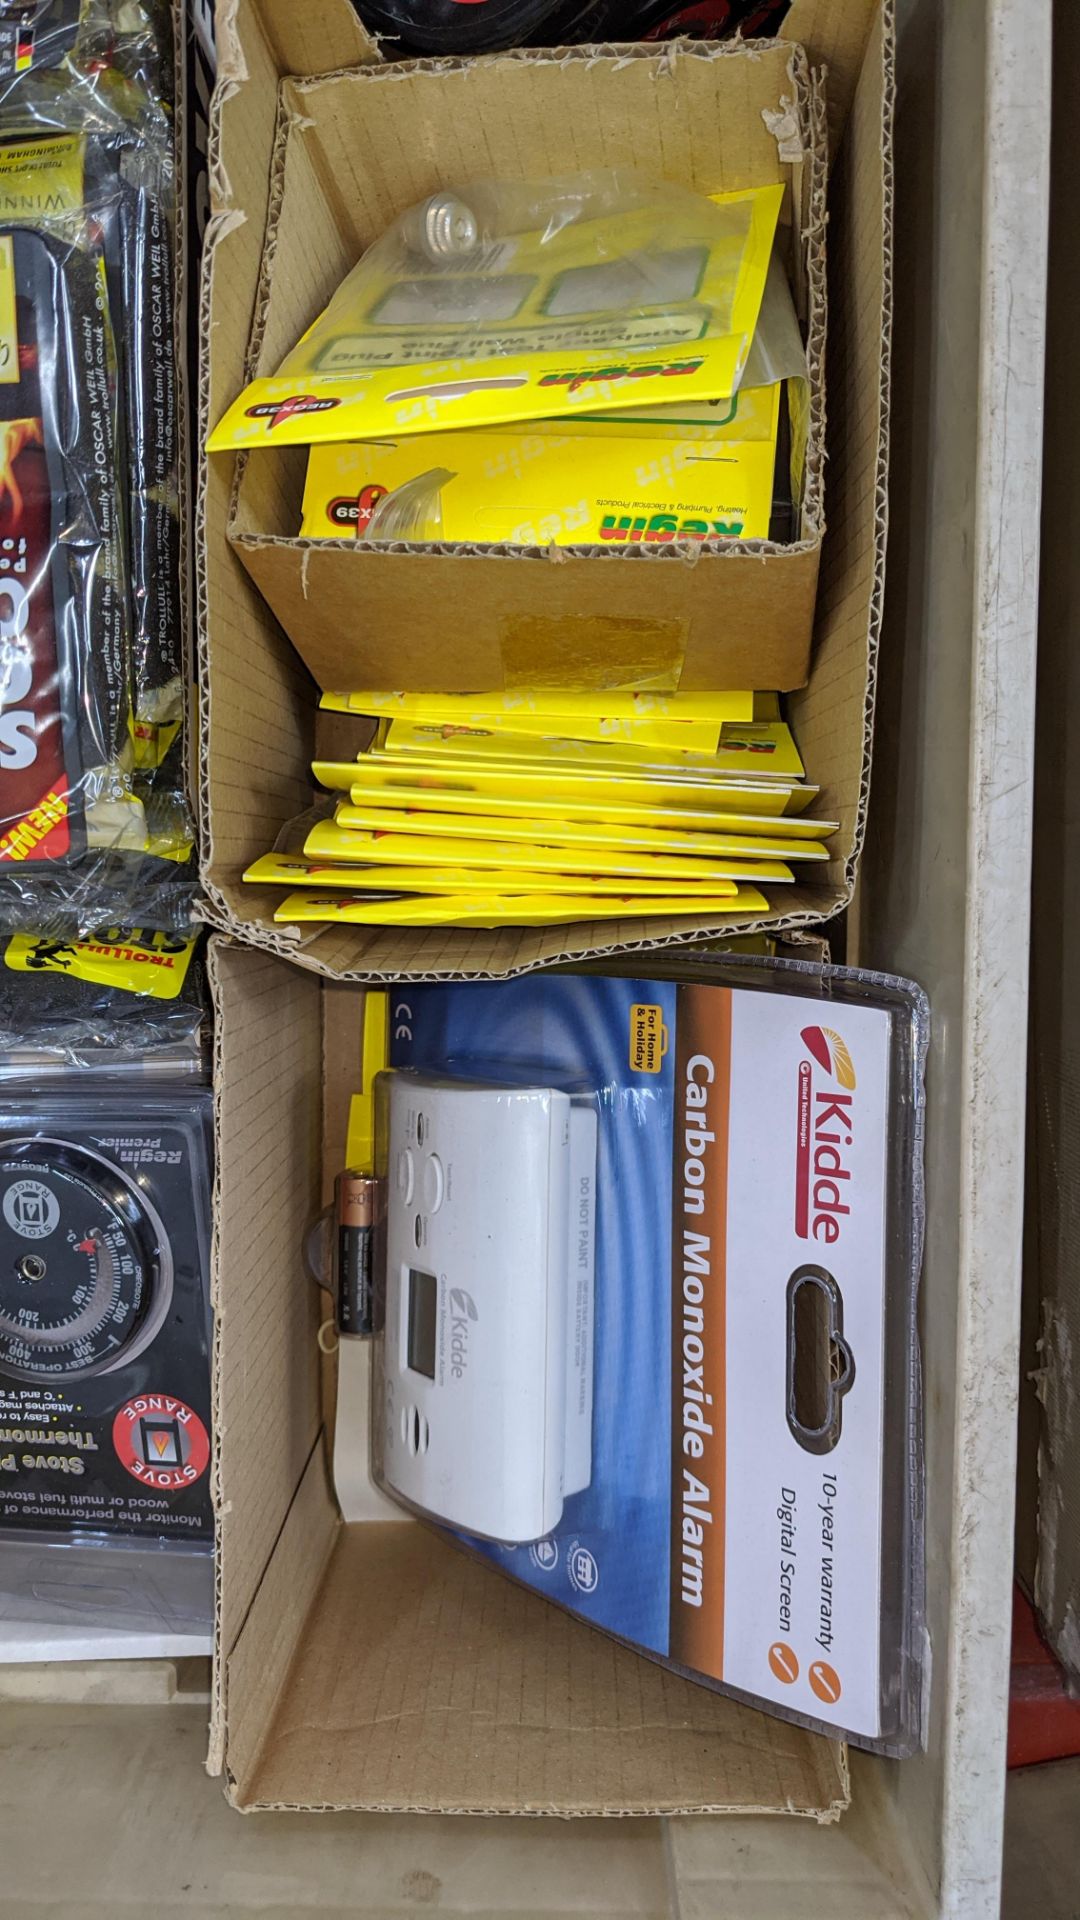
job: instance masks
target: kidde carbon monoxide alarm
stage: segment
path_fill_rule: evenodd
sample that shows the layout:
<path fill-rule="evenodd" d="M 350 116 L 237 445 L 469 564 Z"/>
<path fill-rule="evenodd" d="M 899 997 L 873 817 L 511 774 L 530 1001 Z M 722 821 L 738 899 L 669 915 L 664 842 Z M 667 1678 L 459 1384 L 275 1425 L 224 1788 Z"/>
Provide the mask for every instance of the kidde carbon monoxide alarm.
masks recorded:
<path fill-rule="evenodd" d="M 458 1080 L 403 1071 L 383 1076 L 379 1093 L 386 1147 L 385 1311 L 381 1392 L 376 1391 L 377 1456 L 387 1489 L 451 1527 L 516 1544 L 540 1539 L 560 1523 L 565 1498 L 588 1487 L 591 1473 L 593 1266 L 597 1121 L 593 1105 L 552 1087 Z"/>

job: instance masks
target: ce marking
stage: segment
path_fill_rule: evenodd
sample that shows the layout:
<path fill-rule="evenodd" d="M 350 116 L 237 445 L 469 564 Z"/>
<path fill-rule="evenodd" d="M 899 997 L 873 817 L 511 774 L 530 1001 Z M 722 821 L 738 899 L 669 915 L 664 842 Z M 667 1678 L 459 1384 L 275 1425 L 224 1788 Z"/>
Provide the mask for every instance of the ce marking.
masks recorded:
<path fill-rule="evenodd" d="M 399 1040 L 412 1041 L 413 1037 L 411 1023 L 413 1017 L 411 1006 L 407 1003 L 402 1001 L 395 1004 L 393 1009 L 394 1037 Z"/>

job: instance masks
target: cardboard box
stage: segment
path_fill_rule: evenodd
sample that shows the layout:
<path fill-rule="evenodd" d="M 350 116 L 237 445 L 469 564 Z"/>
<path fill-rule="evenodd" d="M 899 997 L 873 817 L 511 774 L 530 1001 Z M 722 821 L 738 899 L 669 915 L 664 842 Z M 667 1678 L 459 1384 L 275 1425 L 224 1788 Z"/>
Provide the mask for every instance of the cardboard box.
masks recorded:
<path fill-rule="evenodd" d="M 445 88 L 458 110 L 442 128 L 440 164 L 455 173 L 512 165 L 526 132 L 546 152 L 530 102 L 545 56 L 508 56 L 481 64 L 439 63 L 280 85 L 281 78 L 314 57 L 354 68 L 369 52 L 346 0 L 321 0 L 297 21 L 282 0 L 231 0 L 218 21 L 222 79 L 211 136 L 214 205 L 203 290 L 204 423 L 217 418 L 244 382 L 253 314 L 260 354 L 274 363 L 331 293 L 368 230 L 435 180 L 430 133 L 418 133 L 407 154 L 388 124 L 380 149 L 371 146 L 378 103 Z M 832 105 L 836 128 L 852 105 L 833 171 L 829 207 L 831 312 L 828 509 L 810 682 L 790 702 L 796 731 L 826 814 L 842 822 L 821 876 L 785 892 L 772 913 L 744 924 L 783 929 L 830 917 L 849 901 L 861 844 L 884 563 L 890 309 L 892 49 L 891 10 L 867 1 L 796 0 L 786 24 L 817 61 L 835 58 Z M 259 483 L 251 457 L 234 501 L 232 458 L 220 455 L 205 465 L 200 506 L 204 872 L 208 916 L 218 925 L 330 975 L 363 979 L 460 971 L 502 975 L 569 954 L 657 944 L 720 930 L 710 919 L 520 930 L 409 933 L 336 927 L 309 936 L 272 926 L 273 900 L 242 887 L 240 873 L 310 801 L 315 722 L 312 684 L 226 536 L 231 513 L 247 513 Z M 751 75 L 757 161 L 800 150 L 811 101 L 800 56 L 781 44 L 735 52 L 694 44 L 678 51 L 635 48 L 611 58 L 575 49 L 558 59 L 558 83 L 566 98 L 587 85 L 572 153 L 564 143 L 549 165 L 628 159 L 635 135 L 624 102 L 645 113 L 670 105 L 656 140 L 681 178 L 722 187 L 723 129 L 716 112 L 718 73 Z M 441 604 L 455 569 L 481 566 L 505 584 L 515 648 L 528 660 L 550 617 L 578 608 L 571 568 L 609 566 L 608 561 L 542 559 L 309 551 L 296 573 L 294 543 L 282 533 L 253 546 L 316 607 L 325 561 L 371 564 L 394 572 L 394 660 L 417 634 L 426 659 L 439 615 L 439 683 L 464 686 L 476 678 L 445 643 Z M 668 622 L 642 603 L 642 580 L 668 576 L 664 555 L 644 563 L 614 557 L 606 575 L 639 583 L 604 638 L 608 661 L 622 635 L 631 669 L 669 644 Z M 271 459 L 264 474 L 278 474 L 278 502 L 259 502 L 258 524 L 297 525 L 304 455 L 292 475 Z M 780 144 L 760 119 L 760 83 L 766 73 L 780 112 Z M 795 206 L 805 206 L 812 161 L 788 159 Z M 501 76 L 482 117 L 463 113 L 464 88 L 490 87 Z M 280 298 L 285 243 L 302 264 L 289 303 Z M 732 551 L 707 563 L 754 573 L 767 563 Z M 296 123 L 311 120 L 324 142 L 337 125 L 338 149 L 316 148 Z M 478 643 L 502 643 L 468 601 Z M 543 567 L 544 608 L 522 586 Z M 259 277 L 268 218 L 274 243 L 266 275 Z M 255 523 L 235 518 L 234 533 L 255 535 Z M 338 605 L 337 639 L 354 617 Z M 774 569 L 803 565 L 795 548 Z M 362 181 L 350 153 L 369 156 Z"/>
<path fill-rule="evenodd" d="M 1016 1149 L 1023 1123 L 1034 637 L 1038 559 L 1030 512 L 1039 497 L 1045 228 L 1032 211 L 1045 205 L 1051 56 L 1048 12 L 986 3 L 968 7 L 904 6 L 901 23 L 896 285 L 909 351 L 899 357 L 887 644 L 882 647 L 881 758 L 854 960 L 918 976 L 936 1009 L 930 1073 L 926 1268 L 922 1294 L 927 1448 L 928 1623 L 934 1659 L 927 1754 L 895 1765 L 852 1753 L 852 1807 L 835 1823 L 757 1817 L 668 1821 L 663 1837 L 675 1898 L 685 1915 L 888 1916 L 888 1920 L 998 1920 L 1012 1562 L 1007 1511 L 1012 1493 L 1021 1174 Z M 233 1222 L 227 1267 L 231 1375 L 222 1444 L 229 1490 L 251 1498 L 221 1517 L 229 1652 L 236 1647 L 247 1606 L 254 1617 L 273 1544 L 291 1508 L 280 1470 L 259 1474 L 256 1448 L 283 1448 L 301 1470 L 313 1437 L 279 1347 L 267 1354 L 262 1278 Z M 261 1889 L 268 1864 L 312 1865 L 327 1901 L 327 1854 L 376 1909 L 421 1890 L 489 1912 L 521 1871 L 502 1823 L 395 1819 L 306 1823 L 307 1855 L 297 1822 L 244 1824 L 221 1860 Z M 235 557 L 226 555 L 240 651 L 228 677 L 234 690 L 249 681 L 272 724 L 239 736 L 214 717 L 216 765 L 259 784 L 250 812 L 280 799 L 296 765 L 284 698 L 292 649 L 267 645 L 257 595 Z M 860 104 L 861 197 L 844 135 L 832 191 L 831 242 L 881 249 L 879 180 L 891 215 L 893 174 L 876 149 L 881 103 L 864 71 Z M 251 1221 L 288 1200 L 274 1224 L 291 1228 L 308 1196 L 291 1194 L 290 1132 L 275 1154 L 275 1109 L 249 1150 Z M 539 1832 L 530 1853 L 537 1886 L 574 1904 L 573 1868 L 586 1830 Z M 847 629 L 830 606 L 829 670 L 817 709 L 818 738 L 845 681 L 840 631 L 865 660 L 866 600 L 853 581 Z M 853 35 L 846 63 L 835 61 L 822 34 L 851 32 L 851 4 L 819 6 L 817 43 L 796 0 L 799 37 L 856 85 L 866 36 Z M 262 1612 L 275 1698 L 300 1675 L 307 1645 L 294 1623 L 305 1602 L 288 1592 L 283 1648 Z M 240 1059 L 254 1098 L 299 1051 L 279 1001 L 261 1031 L 270 1064 Z M 274 1757 L 265 1696 L 255 1702 L 235 1663 L 227 1728 Z M 873 397 L 861 476 L 843 517 L 848 527 L 885 510 L 874 494 L 879 416 Z M 845 328 L 877 355 L 882 327 L 879 284 L 848 317 L 832 302 L 831 351 Z M 234 208 L 221 241 L 228 273 L 258 251 L 262 236 Z M 220 812 L 217 853 L 237 861 L 264 833 Z M 387 1832 L 400 1852 L 392 1879 L 373 1880 L 369 1857 Z M 454 1693 L 430 1736 L 442 1741 L 462 1714 L 475 1729 L 468 1699 Z M 98 1764 L 100 1710 L 74 1749 L 67 1715 L 64 1747 Z M 354 1725 L 352 1668 L 344 1655 L 336 1726 Z M 581 1707 L 582 1687 L 558 1694 L 563 1662 L 544 1725 Z M 354 1625 L 379 1589 L 373 1562 L 354 1592 Z M 317 1125 L 307 1085 L 293 1085 L 296 1127 Z M 270 1285 L 268 1300 L 307 1315 L 311 1299 Z M 247 48 L 251 71 L 264 74 L 271 44 L 260 35 Z M 257 957 L 252 989 L 266 995 L 269 966 Z M 655 1700 L 642 1744 L 667 1717 Z M 376 1708 L 370 1738 L 392 1751 Z M 605 1906 L 594 1874 L 583 1909 Z M 236 151 L 235 180 L 258 157 Z M 247 1458 L 246 1480 L 230 1463 L 235 1447 Z M 306 26 L 319 9 L 286 5 Z M 838 518 L 832 501 L 823 577 Z M 612 1873 L 604 1894 L 619 1907 L 620 1885 Z"/>
<path fill-rule="evenodd" d="M 362 992 L 329 984 L 272 957 L 214 940 L 210 964 L 217 1014 L 219 1114 L 216 1257 L 214 1274 L 219 1610 L 210 1766 L 224 1772 L 236 1807 L 522 1813 L 776 1812 L 833 1821 L 848 1802 L 848 1770 L 843 1745 L 762 1715 L 677 1677 L 468 1559 L 365 1485 L 365 1464 L 357 1460 L 359 1520 L 343 1525 L 328 1480 L 334 1363 L 326 1361 L 325 1405 L 316 1333 L 328 1306 L 302 1268 L 301 1237 L 343 1161 L 348 1096 L 358 1085 Z"/>
<path fill-rule="evenodd" d="M 512 684 L 564 684 L 568 672 L 599 690 L 649 674 L 687 691 L 746 685 L 792 688 L 806 681 L 822 533 L 825 124 L 802 51 L 776 41 L 750 54 L 738 43 L 687 49 L 677 63 L 648 44 L 607 56 L 583 47 L 552 56 L 532 51 L 471 61 L 380 67 L 282 85 L 265 258 L 249 357 L 254 374 L 272 374 L 364 250 L 403 210 L 437 188 L 499 171 L 526 179 L 635 164 L 664 149 L 666 127 L 680 126 L 679 152 L 666 157 L 666 170 L 705 194 L 782 183 L 787 189 L 776 244 L 793 280 L 807 335 L 811 401 L 801 539 L 789 546 L 735 540 L 693 556 L 644 546 L 585 554 L 471 545 L 424 550 L 299 539 L 306 449 L 267 448 L 239 456 L 229 532 L 237 551 L 321 688 L 392 685 L 407 690 L 480 691 Z"/>

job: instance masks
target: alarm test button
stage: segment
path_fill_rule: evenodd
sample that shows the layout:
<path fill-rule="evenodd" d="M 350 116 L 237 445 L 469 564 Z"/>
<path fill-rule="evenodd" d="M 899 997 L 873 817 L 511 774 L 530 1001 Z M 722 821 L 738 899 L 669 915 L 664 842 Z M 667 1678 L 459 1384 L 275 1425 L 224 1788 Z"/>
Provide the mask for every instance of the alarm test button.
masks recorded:
<path fill-rule="evenodd" d="M 422 1174 L 424 1207 L 429 1214 L 437 1212 L 443 1202 L 445 1187 L 444 1173 L 442 1163 L 437 1154 L 430 1154 L 425 1160 Z"/>

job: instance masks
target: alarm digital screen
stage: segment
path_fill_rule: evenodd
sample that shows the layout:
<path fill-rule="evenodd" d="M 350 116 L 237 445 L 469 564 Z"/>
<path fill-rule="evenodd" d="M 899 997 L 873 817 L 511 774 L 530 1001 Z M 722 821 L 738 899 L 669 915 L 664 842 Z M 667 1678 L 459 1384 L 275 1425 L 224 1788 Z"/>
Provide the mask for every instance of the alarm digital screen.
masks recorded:
<path fill-rule="evenodd" d="M 407 1364 L 410 1369 L 434 1380 L 435 1374 L 437 1302 L 437 1282 L 435 1276 L 420 1270 L 410 1269 L 408 1279 L 407 1344 Z"/>

